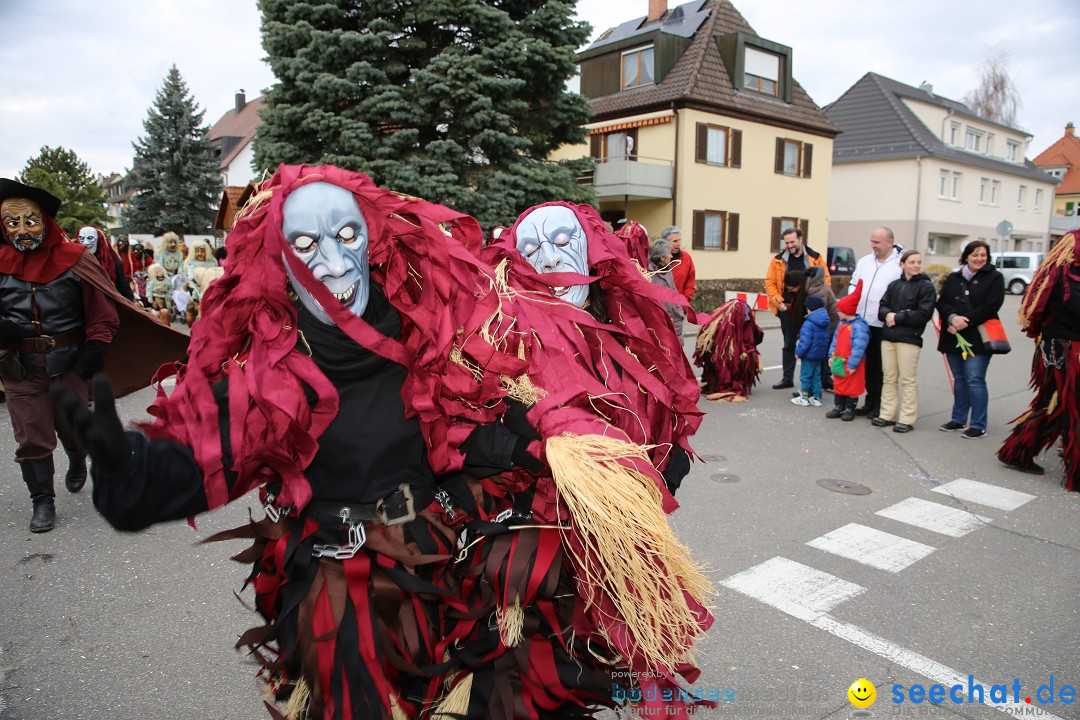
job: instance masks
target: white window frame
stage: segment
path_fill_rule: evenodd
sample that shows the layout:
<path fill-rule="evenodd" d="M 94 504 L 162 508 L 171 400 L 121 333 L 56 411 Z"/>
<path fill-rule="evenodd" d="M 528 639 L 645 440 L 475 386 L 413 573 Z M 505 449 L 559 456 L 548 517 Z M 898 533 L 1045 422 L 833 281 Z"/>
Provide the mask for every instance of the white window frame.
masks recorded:
<path fill-rule="evenodd" d="M 1040 187 L 1035 190 L 1034 200 L 1034 204 L 1033 211 L 1040 214 L 1042 203 L 1043 191 Z"/>
<path fill-rule="evenodd" d="M 951 199 L 955 201 L 960 201 L 960 197 L 962 190 L 962 173 L 954 171 L 952 172 L 951 195 Z"/>
<path fill-rule="evenodd" d="M 730 138 L 730 128 L 714 125 L 707 125 L 706 136 L 706 162 L 713 165 L 728 166 Z"/>
<path fill-rule="evenodd" d="M 979 204 L 983 205 L 987 205 L 987 193 L 990 183 L 989 178 L 983 176 L 980 180 Z"/>
<path fill-rule="evenodd" d="M 1020 185 L 1018 191 L 1017 208 L 1024 211 L 1026 202 L 1027 185 Z"/>
<path fill-rule="evenodd" d="M 1019 162 L 1018 158 L 1020 145 L 1017 141 L 1012 140 L 1008 140 L 1006 148 L 1006 160 L 1012 162 Z"/>
<path fill-rule="evenodd" d="M 991 185 L 991 200 L 990 204 L 995 207 L 999 206 L 1000 200 L 1000 195 L 1001 183 L 997 180 L 992 180 Z"/>
<path fill-rule="evenodd" d="M 941 199 L 946 199 L 949 181 L 950 171 L 943 169 L 939 171 L 939 188 L 938 197 Z"/>
<path fill-rule="evenodd" d="M 961 124 L 957 122 L 951 123 L 950 135 L 950 139 L 949 144 L 954 147 L 959 146 L 959 136 L 960 132 Z"/>
<path fill-rule="evenodd" d="M 743 88 L 767 95 L 778 96 L 783 68 L 783 57 L 760 48 L 747 45 L 744 49 L 744 67 Z M 770 68 L 765 68 L 764 64 L 775 61 L 775 72 Z M 752 53 L 761 56 L 755 63 Z M 766 74 L 752 73 L 751 69 L 762 71 Z"/>
<path fill-rule="evenodd" d="M 964 148 L 971 152 L 983 154 L 983 141 L 985 134 L 983 131 L 970 127 L 968 127 L 965 133 L 965 137 Z"/>

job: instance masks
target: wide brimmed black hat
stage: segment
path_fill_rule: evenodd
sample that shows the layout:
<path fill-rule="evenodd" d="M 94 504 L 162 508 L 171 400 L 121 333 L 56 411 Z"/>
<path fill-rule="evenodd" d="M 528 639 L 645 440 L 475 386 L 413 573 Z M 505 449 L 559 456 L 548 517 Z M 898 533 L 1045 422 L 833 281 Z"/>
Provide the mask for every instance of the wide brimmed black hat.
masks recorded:
<path fill-rule="evenodd" d="M 44 189 L 30 186 L 7 178 L 0 178 L 0 201 L 11 198 L 22 198 L 31 200 L 37 203 L 50 217 L 55 218 L 61 206 L 62 201 Z"/>

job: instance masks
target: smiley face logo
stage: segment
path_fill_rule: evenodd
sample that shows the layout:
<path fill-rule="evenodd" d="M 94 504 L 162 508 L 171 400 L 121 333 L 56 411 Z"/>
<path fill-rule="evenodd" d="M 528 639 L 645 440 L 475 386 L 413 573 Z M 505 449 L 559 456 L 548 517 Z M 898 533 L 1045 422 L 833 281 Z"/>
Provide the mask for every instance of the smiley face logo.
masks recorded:
<path fill-rule="evenodd" d="M 876 690 L 875 686 L 864 678 L 860 678 L 851 685 L 848 689 L 848 697 L 852 705 L 858 708 L 866 708 L 872 705 L 876 699 Z"/>

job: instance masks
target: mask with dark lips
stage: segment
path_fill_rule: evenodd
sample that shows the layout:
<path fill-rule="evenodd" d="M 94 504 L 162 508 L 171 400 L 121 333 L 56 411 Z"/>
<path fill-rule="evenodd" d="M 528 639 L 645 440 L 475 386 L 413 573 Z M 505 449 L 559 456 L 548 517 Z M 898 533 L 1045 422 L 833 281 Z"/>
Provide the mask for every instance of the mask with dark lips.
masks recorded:
<path fill-rule="evenodd" d="M 2 223 L 4 235 L 18 251 L 25 252 L 32 251 L 41 245 L 45 238 L 45 226 L 41 207 L 34 201 L 23 198 L 7 198 L 0 205 L 0 216 Z"/>
<path fill-rule="evenodd" d="M 362 316 L 367 306 L 369 296 L 368 225 L 351 192 L 339 186 L 323 182 L 305 185 L 292 192 L 284 202 L 282 230 L 292 252 L 308 266 L 317 281 L 323 283 L 355 316 Z M 285 267 L 293 288 L 305 308 L 324 324 L 333 325 L 332 319 L 294 275 L 287 262 Z"/>
<path fill-rule="evenodd" d="M 77 236 L 77 241 L 90 249 L 91 253 L 96 253 L 98 241 L 98 233 L 95 227 L 87 226 L 80 229 Z"/>
<path fill-rule="evenodd" d="M 531 211 L 518 222 L 516 230 L 517 249 L 539 273 L 576 273 L 588 276 L 588 246 L 585 232 L 576 215 L 570 208 L 559 206 L 544 206 Z M 584 307 L 589 293 L 589 284 L 556 288 L 555 296 L 579 307 Z"/>

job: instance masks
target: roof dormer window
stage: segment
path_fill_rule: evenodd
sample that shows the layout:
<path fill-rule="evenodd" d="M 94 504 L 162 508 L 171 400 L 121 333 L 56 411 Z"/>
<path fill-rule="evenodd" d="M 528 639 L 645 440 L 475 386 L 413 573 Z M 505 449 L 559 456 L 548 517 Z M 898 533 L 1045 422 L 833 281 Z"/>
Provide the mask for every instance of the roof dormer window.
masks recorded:
<path fill-rule="evenodd" d="M 629 89 L 653 84 L 655 80 L 654 65 L 654 47 L 650 45 L 622 53 L 622 89 Z"/>
<path fill-rule="evenodd" d="M 744 88 L 774 96 L 778 94 L 780 75 L 781 60 L 780 56 L 748 46 L 745 50 L 744 81 Z"/>

